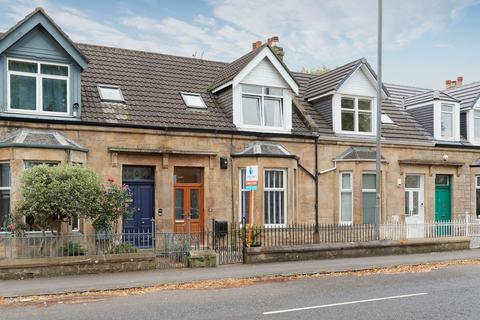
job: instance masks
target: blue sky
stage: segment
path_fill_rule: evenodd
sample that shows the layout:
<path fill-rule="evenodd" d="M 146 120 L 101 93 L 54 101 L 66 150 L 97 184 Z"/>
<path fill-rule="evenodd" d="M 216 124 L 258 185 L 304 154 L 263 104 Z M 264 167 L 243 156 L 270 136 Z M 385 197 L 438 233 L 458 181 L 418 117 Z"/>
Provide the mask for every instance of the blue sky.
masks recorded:
<path fill-rule="evenodd" d="M 376 0 L 203 0 L 192 1 L 180 0 L 173 1 L 159 0 L 118 1 L 108 0 L 96 1 L 78 0 L 0 0 L 0 30 L 4 31 L 37 6 L 43 7 L 74 41 L 99 44 L 188 56 L 196 55 L 208 59 L 230 61 L 247 52 L 255 40 L 264 40 L 270 36 L 277 35 L 286 52 L 285 61 L 292 70 L 325 66 L 333 68 L 360 57 L 366 57 L 372 66 L 376 68 Z M 445 80 L 463 76 L 466 82 L 480 81 L 480 43 L 477 39 L 480 32 L 480 0 L 384 0 L 384 81 L 389 82 L 439 89 L 443 88 Z"/>

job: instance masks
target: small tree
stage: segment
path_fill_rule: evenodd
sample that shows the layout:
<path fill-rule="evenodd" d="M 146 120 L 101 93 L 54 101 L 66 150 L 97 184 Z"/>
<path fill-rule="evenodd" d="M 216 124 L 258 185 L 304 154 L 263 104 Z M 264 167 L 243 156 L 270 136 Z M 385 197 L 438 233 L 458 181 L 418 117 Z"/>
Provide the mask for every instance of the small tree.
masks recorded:
<path fill-rule="evenodd" d="M 104 202 L 102 188 L 98 175 L 91 169 L 87 167 L 66 165 L 52 166 L 41 165 L 26 170 L 22 178 L 21 199 L 16 208 L 16 212 L 25 216 L 28 221 L 32 221 L 34 225 L 43 231 L 50 230 L 53 232 L 61 233 L 61 229 L 62 223 L 67 222 L 76 217 L 96 217 L 101 211 Z"/>

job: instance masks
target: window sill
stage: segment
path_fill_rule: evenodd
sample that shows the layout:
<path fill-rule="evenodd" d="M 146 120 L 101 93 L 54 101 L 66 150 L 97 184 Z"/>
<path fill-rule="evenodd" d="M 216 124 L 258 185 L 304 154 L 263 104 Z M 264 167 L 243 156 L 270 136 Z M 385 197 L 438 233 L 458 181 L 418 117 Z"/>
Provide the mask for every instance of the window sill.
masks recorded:
<path fill-rule="evenodd" d="M 269 127 L 256 127 L 244 126 L 240 126 L 242 127 L 237 127 L 237 130 L 241 131 L 256 132 L 276 133 L 282 133 L 286 134 L 291 133 L 291 130 L 283 128 Z"/>

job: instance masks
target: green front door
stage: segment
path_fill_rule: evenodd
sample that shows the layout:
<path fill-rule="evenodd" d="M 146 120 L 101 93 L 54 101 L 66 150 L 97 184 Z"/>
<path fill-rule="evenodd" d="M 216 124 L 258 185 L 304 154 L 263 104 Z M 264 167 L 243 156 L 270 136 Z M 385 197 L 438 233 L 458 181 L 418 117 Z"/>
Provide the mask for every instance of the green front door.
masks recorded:
<path fill-rule="evenodd" d="M 452 217 L 451 200 L 451 176 L 447 175 L 437 175 L 435 181 L 436 181 L 435 192 L 435 221 L 450 221 Z"/>

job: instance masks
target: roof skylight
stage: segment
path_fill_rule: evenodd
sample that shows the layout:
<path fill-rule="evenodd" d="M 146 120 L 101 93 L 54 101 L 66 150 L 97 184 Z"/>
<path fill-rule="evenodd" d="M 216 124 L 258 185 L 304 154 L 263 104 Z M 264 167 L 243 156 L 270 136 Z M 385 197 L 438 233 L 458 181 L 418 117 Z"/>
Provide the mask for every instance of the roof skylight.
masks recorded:
<path fill-rule="evenodd" d="M 102 101 L 117 102 L 124 102 L 124 100 L 123 95 L 119 86 L 105 85 L 98 85 L 98 90 Z"/>
<path fill-rule="evenodd" d="M 187 107 L 192 108 L 206 109 L 207 107 L 205 103 L 200 94 L 194 93 L 181 93 L 181 95 Z"/>

